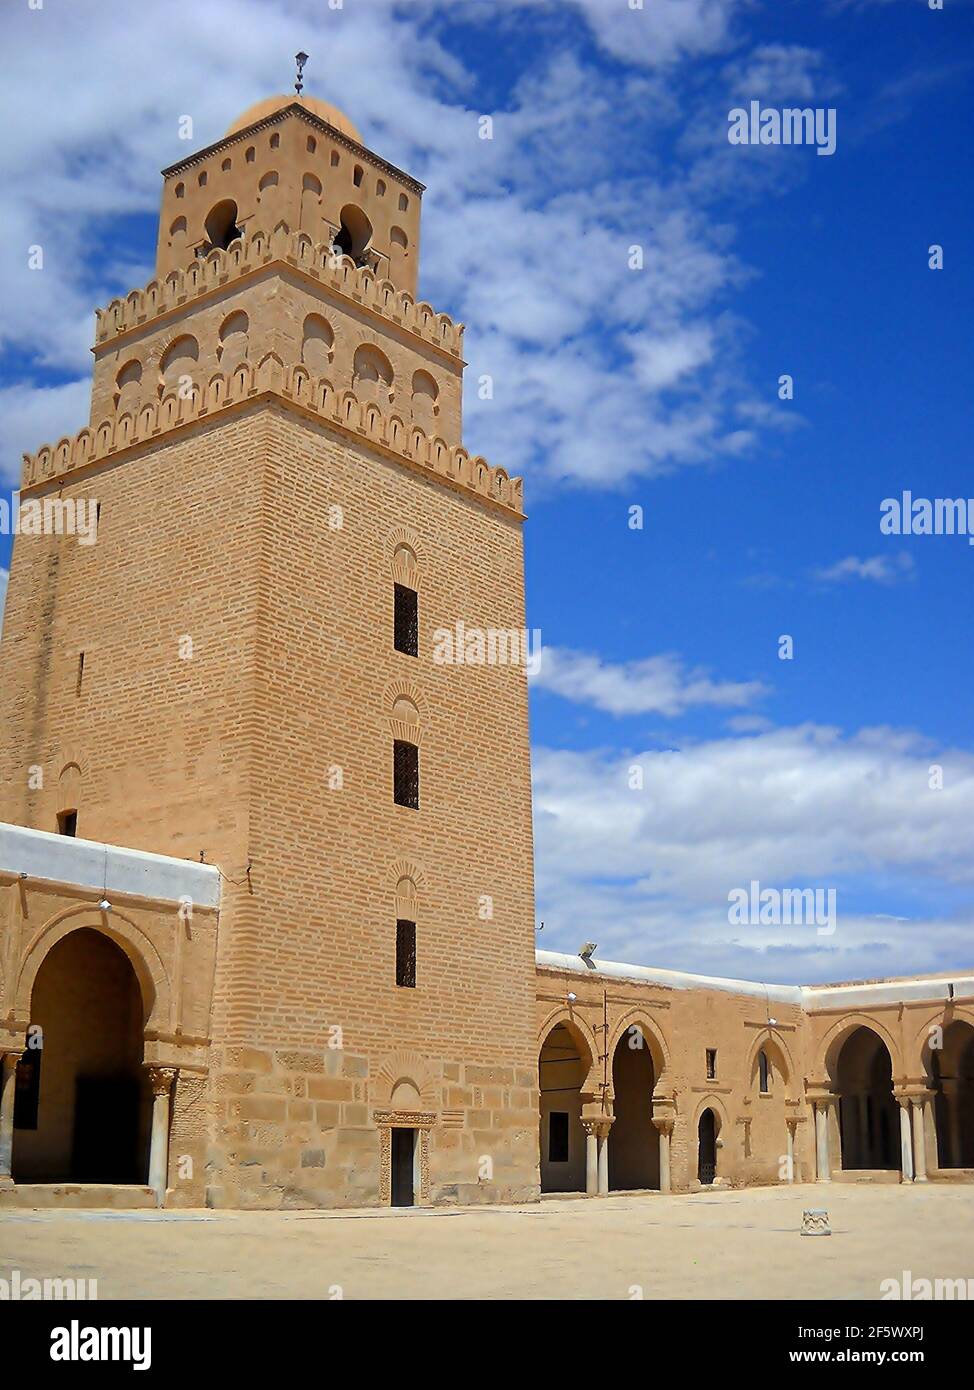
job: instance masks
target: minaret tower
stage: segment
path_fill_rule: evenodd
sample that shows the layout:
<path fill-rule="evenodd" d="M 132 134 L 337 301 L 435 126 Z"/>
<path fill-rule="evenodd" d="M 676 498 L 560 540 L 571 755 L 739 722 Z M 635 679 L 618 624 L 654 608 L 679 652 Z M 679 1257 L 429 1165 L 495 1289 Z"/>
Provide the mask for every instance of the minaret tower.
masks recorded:
<path fill-rule="evenodd" d="M 200 1025 L 187 1037 L 174 1002 L 168 1066 L 174 1073 L 171 1153 L 195 1160 L 169 1177 L 170 1204 L 311 1205 L 525 1199 L 538 1191 L 532 850 L 526 673 L 505 639 L 443 660 L 442 631 L 521 634 L 525 628 L 520 481 L 466 453 L 461 440 L 462 327 L 416 298 L 423 185 L 370 150 L 345 114 L 301 93 L 258 102 L 214 142 L 164 171 L 155 280 L 98 312 L 90 423 L 79 433 L 24 459 L 23 498 L 89 501 L 99 509 L 97 543 L 84 547 L 72 535 L 19 536 L 14 550 L 0 656 L 0 818 L 17 825 L 219 866 L 223 883 L 212 970 L 189 969 L 191 930 L 147 944 L 146 980 L 162 979 Z"/>

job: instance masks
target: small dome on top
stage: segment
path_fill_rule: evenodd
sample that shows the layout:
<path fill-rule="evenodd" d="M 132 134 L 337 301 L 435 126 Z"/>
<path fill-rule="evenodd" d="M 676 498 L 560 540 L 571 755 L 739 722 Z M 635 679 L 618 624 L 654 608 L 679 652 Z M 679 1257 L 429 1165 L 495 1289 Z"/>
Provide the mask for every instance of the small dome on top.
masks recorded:
<path fill-rule="evenodd" d="M 363 144 L 361 134 L 344 113 L 329 103 L 315 97 L 293 94 L 270 97 L 256 103 L 243 112 L 226 131 L 225 138 L 257 122 L 294 103 L 300 104 L 310 113 L 323 120 L 357 143 Z"/>

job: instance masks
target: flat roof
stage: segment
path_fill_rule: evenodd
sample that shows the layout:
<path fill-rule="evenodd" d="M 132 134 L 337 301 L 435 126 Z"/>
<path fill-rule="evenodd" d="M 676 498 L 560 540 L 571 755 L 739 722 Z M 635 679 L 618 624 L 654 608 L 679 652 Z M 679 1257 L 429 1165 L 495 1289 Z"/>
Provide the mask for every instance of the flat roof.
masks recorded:
<path fill-rule="evenodd" d="M 702 975 L 604 960 L 594 957 L 587 961 L 578 955 L 539 950 L 536 954 L 536 968 L 613 979 L 623 979 L 675 989 L 706 989 L 794 1005 L 809 1013 L 899 1002 L 948 1000 L 951 986 L 956 997 L 974 996 L 974 971 L 807 986 L 773 984 Z"/>

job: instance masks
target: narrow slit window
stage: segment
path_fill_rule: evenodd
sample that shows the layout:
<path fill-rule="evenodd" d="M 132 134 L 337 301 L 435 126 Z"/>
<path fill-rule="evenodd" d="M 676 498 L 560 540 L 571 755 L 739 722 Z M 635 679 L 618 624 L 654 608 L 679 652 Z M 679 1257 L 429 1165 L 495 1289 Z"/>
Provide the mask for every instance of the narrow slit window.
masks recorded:
<path fill-rule="evenodd" d="M 419 750 L 417 745 L 401 740 L 394 740 L 394 798 L 396 805 L 419 809 Z"/>
<path fill-rule="evenodd" d="M 414 922 L 397 918 L 396 929 L 396 986 L 406 988 L 416 988 L 416 926 Z"/>
<path fill-rule="evenodd" d="M 715 1079 L 717 1074 L 717 1049 L 706 1049 L 706 1073 L 707 1079 Z"/>
<path fill-rule="evenodd" d="M 77 671 L 76 688 L 76 694 L 81 695 L 83 682 L 85 665 L 85 652 L 81 651 L 79 655 Z"/>
<path fill-rule="evenodd" d="M 764 1050 L 760 1050 L 758 1057 L 759 1077 L 759 1088 L 761 1094 L 768 1094 L 770 1090 L 770 1068 L 768 1056 Z"/>
<path fill-rule="evenodd" d="M 418 656 L 418 596 L 416 591 L 397 582 L 394 587 L 394 644 L 397 651 L 414 657 Z"/>

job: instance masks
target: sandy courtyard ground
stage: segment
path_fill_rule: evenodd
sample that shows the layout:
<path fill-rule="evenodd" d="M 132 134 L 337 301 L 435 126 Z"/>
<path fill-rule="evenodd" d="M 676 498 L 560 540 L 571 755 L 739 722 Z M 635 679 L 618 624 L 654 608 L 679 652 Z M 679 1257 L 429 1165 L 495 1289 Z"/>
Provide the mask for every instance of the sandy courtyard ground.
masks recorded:
<path fill-rule="evenodd" d="M 637 1285 L 645 1298 L 714 1298 L 873 1299 L 881 1296 L 881 1281 L 910 1271 L 915 1278 L 974 1279 L 974 1186 L 859 1186 L 835 1184 L 669 1196 L 623 1195 L 601 1199 L 545 1200 L 537 1206 L 440 1210 L 270 1213 L 45 1211 L 12 1210 L 0 1213 L 0 1277 L 97 1277 L 99 1298 L 255 1299 L 336 1297 L 403 1299 L 628 1299 Z M 823 1207 L 831 1213 L 832 1237 L 810 1238 L 799 1235 L 803 1207 Z"/>

